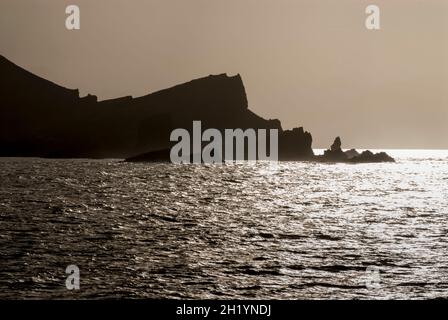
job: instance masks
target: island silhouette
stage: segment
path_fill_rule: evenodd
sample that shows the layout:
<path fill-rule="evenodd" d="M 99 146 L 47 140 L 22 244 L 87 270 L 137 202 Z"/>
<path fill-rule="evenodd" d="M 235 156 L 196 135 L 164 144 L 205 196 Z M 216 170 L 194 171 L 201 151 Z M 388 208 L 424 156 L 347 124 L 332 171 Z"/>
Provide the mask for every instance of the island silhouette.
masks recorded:
<path fill-rule="evenodd" d="M 130 161 L 169 161 L 170 133 L 177 128 L 190 129 L 193 121 L 200 120 L 204 129 L 213 128 L 223 131 L 230 128 L 250 129 L 277 129 L 279 133 L 278 148 L 280 160 L 291 161 L 298 160 L 332 162 L 372 162 L 395 161 L 385 153 L 374 154 L 368 150 L 360 154 L 355 150 L 343 152 L 341 148 L 341 139 L 337 137 L 331 148 L 322 155 L 316 156 L 312 148 L 312 135 L 301 127 L 290 130 L 283 130 L 279 119 L 264 119 L 250 110 L 244 85 L 241 76 L 212 75 L 139 97 L 127 96 L 109 100 L 99 101 L 95 95 L 80 96 L 78 89 L 68 89 L 31 73 L 15 64 L 4 57 L 0 55 L 0 156 L 5 157 L 89 158 L 118 158 Z"/>

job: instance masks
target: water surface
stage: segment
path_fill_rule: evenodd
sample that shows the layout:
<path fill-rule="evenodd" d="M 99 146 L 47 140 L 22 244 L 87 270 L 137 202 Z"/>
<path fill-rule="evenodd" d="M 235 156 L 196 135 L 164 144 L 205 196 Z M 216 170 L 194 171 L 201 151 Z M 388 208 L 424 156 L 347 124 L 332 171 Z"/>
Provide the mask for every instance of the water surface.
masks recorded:
<path fill-rule="evenodd" d="M 117 160 L 57 160 L 6 158 L 0 159 L 0 298 L 241 298 L 358 299 L 375 298 L 427 298 L 448 297 L 448 151 L 392 151 L 398 163 L 374 164 L 326 164 L 297 162 L 215 165 L 184 165 L 124 163 Z M 69 292 L 65 286 L 65 267 L 76 264 L 81 271 L 81 289 Z M 378 270 L 372 282 L 372 273 L 365 271 Z"/>

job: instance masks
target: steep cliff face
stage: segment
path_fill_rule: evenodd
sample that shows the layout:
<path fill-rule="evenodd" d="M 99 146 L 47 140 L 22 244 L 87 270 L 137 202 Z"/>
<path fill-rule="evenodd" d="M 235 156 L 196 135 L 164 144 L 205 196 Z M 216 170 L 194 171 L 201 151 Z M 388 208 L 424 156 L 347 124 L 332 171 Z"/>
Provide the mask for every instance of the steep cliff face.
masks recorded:
<path fill-rule="evenodd" d="M 69 115 L 66 111 L 70 112 L 78 102 L 79 91 L 64 88 L 44 79 L 34 75 L 10 62 L 0 55 L 0 155 L 29 156 L 39 155 L 41 151 L 46 149 L 54 143 L 61 131 L 60 124 L 60 119 Z"/>
<path fill-rule="evenodd" d="M 97 102 L 97 97 L 90 95 L 80 99 L 78 90 L 67 89 L 32 74 L 0 56 L 0 156 L 17 156 L 123 158 L 150 151 L 170 147 L 169 136 L 174 128 L 191 128 L 193 120 L 201 120 L 203 129 L 212 128 L 222 129 L 231 128 L 260 128 L 280 130 L 279 139 L 279 155 L 288 159 L 300 159 L 312 156 L 311 135 L 301 128 L 283 132 L 279 120 L 266 120 L 249 110 L 248 101 L 242 79 L 239 75 L 231 77 L 224 74 L 202 78 L 137 98 L 127 97 Z"/>

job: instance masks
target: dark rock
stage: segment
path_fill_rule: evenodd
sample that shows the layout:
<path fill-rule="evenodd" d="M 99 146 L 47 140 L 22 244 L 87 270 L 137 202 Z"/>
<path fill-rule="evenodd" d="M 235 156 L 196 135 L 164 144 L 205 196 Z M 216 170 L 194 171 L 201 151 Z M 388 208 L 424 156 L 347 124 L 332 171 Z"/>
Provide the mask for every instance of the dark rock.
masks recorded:
<path fill-rule="evenodd" d="M 97 102 L 97 96 L 89 95 L 81 98 L 77 89 L 73 90 L 65 88 L 32 74 L 0 56 L 0 156 L 11 156 L 113 158 L 126 158 L 136 155 L 169 148 L 171 144 L 169 137 L 172 130 L 176 128 L 191 128 L 193 120 L 201 120 L 203 129 L 214 128 L 221 130 L 234 128 L 279 129 L 279 157 L 287 159 L 301 159 L 313 156 L 311 135 L 300 128 L 289 131 L 283 131 L 279 120 L 266 120 L 249 110 L 245 89 L 240 75 L 230 77 L 225 74 L 205 77 L 137 98 L 129 96 Z"/>
<path fill-rule="evenodd" d="M 342 151 L 341 146 L 342 145 L 340 137 L 338 137 L 340 136 L 336 137 L 333 143 L 330 148 L 331 151 L 334 152 L 338 152 Z"/>
<path fill-rule="evenodd" d="M 358 156 L 349 159 L 349 162 L 356 163 L 365 163 L 386 162 L 395 162 L 395 160 L 390 156 L 387 153 L 383 152 L 377 153 L 375 154 L 368 150 L 363 152 Z"/>
<path fill-rule="evenodd" d="M 395 160 L 384 152 L 379 153 L 375 154 L 368 150 L 361 153 L 353 149 L 343 152 L 341 148 L 342 145 L 340 137 L 337 137 L 330 148 L 324 151 L 324 155 L 318 156 L 317 155 L 316 160 L 323 162 L 338 162 L 361 163 L 388 162 L 394 162 Z"/>
<path fill-rule="evenodd" d="M 344 152 L 349 160 L 350 159 L 351 159 L 360 155 L 360 153 L 355 149 L 351 149 L 349 150 L 348 150 Z"/>
<path fill-rule="evenodd" d="M 336 162 L 342 162 L 347 160 L 348 158 L 346 154 L 342 151 L 341 146 L 342 145 L 340 137 L 336 137 L 333 143 L 330 148 L 324 151 L 324 155 L 320 158 L 321 161 Z"/>
<path fill-rule="evenodd" d="M 312 149 L 312 137 L 310 133 L 306 131 L 304 131 L 303 126 L 299 128 L 295 128 L 291 130 L 286 130 L 279 133 L 279 160 L 283 161 L 296 160 L 312 160 L 314 157 L 314 153 Z"/>

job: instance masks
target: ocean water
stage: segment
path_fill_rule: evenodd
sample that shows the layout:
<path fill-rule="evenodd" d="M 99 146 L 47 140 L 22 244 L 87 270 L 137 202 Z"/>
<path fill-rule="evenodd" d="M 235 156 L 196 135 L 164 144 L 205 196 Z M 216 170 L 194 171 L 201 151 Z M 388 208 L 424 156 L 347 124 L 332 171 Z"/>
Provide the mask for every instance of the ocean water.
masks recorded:
<path fill-rule="evenodd" d="M 397 163 L 369 164 L 327 164 L 300 162 L 269 163 L 265 162 L 218 165 L 181 165 L 124 163 L 117 160 L 61 160 L 6 158 L 0 159 L 0 299 L 73 298 L 182 298 L 345 299 L 448 298 L 448 151 L 415 150 L 411 151 L 388 150 L 397 159 Z M 67 290 L 65 269 L 69 265 L 77 265 L 80 271 L 80 290 Z"/>

